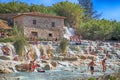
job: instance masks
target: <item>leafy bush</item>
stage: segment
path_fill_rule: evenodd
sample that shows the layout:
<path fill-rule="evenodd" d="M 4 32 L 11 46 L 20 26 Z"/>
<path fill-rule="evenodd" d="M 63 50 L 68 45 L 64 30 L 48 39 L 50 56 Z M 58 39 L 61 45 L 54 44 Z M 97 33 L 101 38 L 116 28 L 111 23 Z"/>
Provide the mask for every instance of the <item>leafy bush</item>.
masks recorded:
<path fill-rule="evenodd" d="M 116 80 L 116 77 L 110 76 L 110 80 Z"/>
<path fill-rule="evenodd" d="M 0 42 L 13 42 L 14 41 L 13 38 L 2 38 L 1 37 Z"/>
<path fill-rule="evenodd" d="M 60 43 L 60 48 L 62 53 L 65 53 L 67 49 L 68 43 L 67 39 L 63 38 Z"/>
<path fill-rule="evenodd" d="M 18 40 L 13 43 L 15 44 L 13 44 L 15 48 L 18 55 L 22 56 L 22 52 L 24 49 L 24 45 L 25 45 L 23 41 L 22 40 Z"/>
<path fill-rule="evenodd" d="M 24 34 L 23 30 L 24 32 L 23 28 L 24 27 L 22 27 L 18 29 L 18 27 L 16 26 L 14 26 L 13 31 L 15 35 L 13 36 L 15 36 L 14 39 L 15 40 L 13 45 L 14 45 L 17 55 L 18 53 L 22 59 L 24 55 L 24 52 L 23 54 L 24 51 L 24 45 L 25 47 L 28 43 L 25 37 L 24 38 Z"/>
<path fill-rule="evenodd" d="M 90 77 L 89 80 L 95 80 L 95 78 L 94 77 Z"/>

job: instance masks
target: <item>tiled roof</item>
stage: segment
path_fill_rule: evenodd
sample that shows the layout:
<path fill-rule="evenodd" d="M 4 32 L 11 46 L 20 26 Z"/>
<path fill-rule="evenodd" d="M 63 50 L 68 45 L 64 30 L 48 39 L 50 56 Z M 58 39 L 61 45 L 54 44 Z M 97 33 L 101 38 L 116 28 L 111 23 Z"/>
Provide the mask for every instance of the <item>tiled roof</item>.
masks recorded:
<path fill-rule="evenodd" d="M 9 27 L 6 21 L 0 19 L 0 29 L 11 29 L 13 28 Z"/>
<path fill-rule="evenodd" d="M 18 15 L 12 18 L 15 18 L 23 15 L 30 16 L 35 16 L 42 17 L 55 18 L 65 19 L 65 17 L 61 16 L 54 16 L 49 14 L 45 14 L 37 12 L 32 12 L 28 13 L 21 13 Z"/>

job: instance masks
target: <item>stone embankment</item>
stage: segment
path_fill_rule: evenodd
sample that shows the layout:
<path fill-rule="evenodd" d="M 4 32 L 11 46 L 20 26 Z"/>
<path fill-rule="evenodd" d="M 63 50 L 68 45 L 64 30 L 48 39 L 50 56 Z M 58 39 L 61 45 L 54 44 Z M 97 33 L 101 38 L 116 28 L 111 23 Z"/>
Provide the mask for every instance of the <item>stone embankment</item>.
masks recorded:
<path fill-rule="evenodd" d="M 16 72 L 15 65 L 20 64 L 20 62 L 17 62 L 9 60 L 0 60 L 0 73 L 9 73 Z"/>

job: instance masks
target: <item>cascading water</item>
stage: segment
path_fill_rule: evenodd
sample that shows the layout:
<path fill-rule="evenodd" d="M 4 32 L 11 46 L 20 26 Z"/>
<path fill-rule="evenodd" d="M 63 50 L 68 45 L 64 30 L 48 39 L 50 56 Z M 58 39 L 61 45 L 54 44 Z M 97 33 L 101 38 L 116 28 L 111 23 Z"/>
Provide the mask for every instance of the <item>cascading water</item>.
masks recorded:
<path fill-rule="evenodd" d="M 13 58 L 14 55 L 16 54 L 15 49 L 13 45 L 9 43 L 1 43 L 0 46 L 0 56 L 3 56 L 4 55 L 2 49 L 4 46 L 8 48 L 9 50 L 8 54 L 9 53 L 10 53 L 9 57 L 10 56 Z"/>
<path fill-rule="evenodd" d="M 72 36 L 76 33 L 74 33 L 74 29 L 72 28 L 64 27 L 66 33 L 64 34 L 64 38 L 68 39 L 69 40 L 70 40 L 70 36 Z"/>
<path fill-rule="evenodd" d="M 25 51 L 27 54 L 28 51 L 27 47 L 25 45 Z"/>
<path fill-rule="evenodd" d="M 11 44 L 7 44 L 7 45 L 10 50 L 10 56 L 14 57 L 15 53 L 16 54 L 14 46 Z"/>
<path fill-rule="evenodd" d="M 36 53 L 37 59 L 35 59 L 39 61 L 40 59 L 40 52 L 37 46 L 38 45 L 34 45 L 34 46 Z"/>
<path fill-rule="evenodd" d="M 46 48 L 46 46 L 44 45 L 42 45 L 43 51 L 45 55 L 47 55 Z"/>
<path fill-rule="evenodd" d="M 89 50 L 89 48 L 86 48 L 90 46 L 89 45 L 83 44 L 82 45 L 78 47 L 74 46 L 76 47 L 75 49 L 76 51 L 79 50 L 77 54 L 78 62 L 79 61 L 81 61 L 77 63 L 77 60 L 76 62 L 72 61 L 68 62 L 70 61 L 60 61 L 58 60 L 56 61 L 58 65 L 55 69 L 54 67 L 55 70 L 46 70 L 46 73 L 41 74 L 39 73 L 19 73 L 18 71 L 18 73 L 14 73 L 14 77 L 16 77 L 16 74 L 19 76 L 23 75 L 22 76 L 24 77 L 19 80 L 38 80 L 44 78 L 43 80 L 48 80 L 58 79 L 59 80 L 59 78 L 61 78 L 60 80 L 62 80 L 62 77 L 66 80 L 70 80 L 69 78 L 79 79 L 77 78 L 81 77 L 85 77 L 83 76 L 87 77 L 91 76 L 90 70 L 88 68 L 88 63 L 91 61 L 87 59 L 88 60 L 80 59 L 81 58 L 83 57 L 80 57 L 79 59 L 79 54 L 78 56 L 79 52 L 80 54 L 84 54 L 84 48 L 82 48 L 82 46 L 85 46 L 85 49 Z M 98 53 L 96 59 L 95 64 L 96 62 L 95 70 L 95 74 L 94 74 L 95 76 L 99 75 L 103 75 L 107 73 L 111 73 L 111 71 L 118 70 L 119 65 L 117 64 L 120 64 L 115 62 L 119 61 L 116 59 L 118 59 L 116 55 L 120 55 L 120 50 L 115 50 L 116 54 L 111 54 L 113 53 L 111 51 L 110 55 L 112 55 L 112 58 L 107 61 L 106 61 L 108 66 L 112 66 L 110 67 L 111 68 L 107 67 L 107 71 L 103 73 L 104 72 L 100 72 L 102 71 L 101 63 L 100 65 L 102 58 L 100 57 L 103 53 L 105 56 L 105 53 L 103 52 L 96 52 Z M 41 45 L 37 44 L 39 45 L 32 45 L 31 47 L 29 46 L 25 46 L 25 52 L 28 52 L 30 49 L 30 52 L 31 54 L 35 52 L 36 52 L 37 60 L 37 61 L 40 60 L 41 55 L 40 54 L 39 46 L 42 46 L 42 48 L 44 51 L 45 56 L 47 53 L 46 54 L 47 47 L 52 47 L 49 49 L 53 49 L 55 53 L 58 57 L 59 56 L 57 52 L 57 49 L 56 48 L 59 46 L 45 45 Z M 5 44 L 7 43 L 3 44 L 4 43 L 0 44 L 0 55 L 4 55 L 1 49 L 4 46 L 8 47 L 10 49 L 10 53 L 12 54 L 15 53 L 15 50 L 13 45 L 11 44 Z M 18 64 L 18 60 L 16 63 L 11 59 L 12 62 L 11 65 L 13 64 L 13 68 L 12 68 L 14 72 L 17 72 L 16 69 L 14 64 Z M 71 30 L 67 28 L 68 30 L 66 31 L 67 33 L 66 37 L 68 34 L 71 35 L 70 33 L 70 31 L 73 35 L 72 30 Z M 67 50 L 72 54 L 73 53 L 74 55 L 73 49 L 75 48 L 71 49 L 73 48 Z M 95 47 L 96 47 L 96 44 L 95 43 L 91 43 L 93 46 L 94 49 L 98 51 Z M 42 64 L 44 67 L 44 62 L 43 64 L 41 60 L 40 64 L 40 68 Z M 106 46 L 102 49 L 106 50 Z M 48 61 L 48 63 L 50 66 L 51 68 L 51 65 Z M 108 48 L 112 48 L 110 47 L 108 46 Z M 48 78 L 46 79 L 46 75 Z M 36 79 L 33 78 L 35 77 Z M 8 75 L 7 73 L 6 75 Z M 12 73 L 11 75 L 13 75 Z M 44 75 L 45 77 L 43 77 Z M 56 50 L 56 53 L 55 51 Z M 76 54 L 75 55 L 76 57 Z M 4 65 L 4 62 L 3 63 Z"/>
<path fill-rule="evenodd" d="M 2 46 L 4 45 L 0 44 L 0 56 L 3 56 Z"/>

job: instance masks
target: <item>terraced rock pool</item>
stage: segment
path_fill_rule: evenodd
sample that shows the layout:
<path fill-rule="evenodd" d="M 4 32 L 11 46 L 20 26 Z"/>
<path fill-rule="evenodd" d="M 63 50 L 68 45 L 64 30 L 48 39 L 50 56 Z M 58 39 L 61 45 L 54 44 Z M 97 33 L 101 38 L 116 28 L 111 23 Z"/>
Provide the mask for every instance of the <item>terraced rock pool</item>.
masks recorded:
<path fill-rule="evenodd" d="M 78 70 L 72 71 L 73 70 L 69 71 L 55 70 L 50 71 L 52 70 L 48 71 L 42 72 L 30 72 L 32 73 L 26 72 L 21 72 L 6 74 L 1 74 L 0 76 L 0 80 L 79 80 L 84 79 L 85 80 L 91 77 L 91 76 L 90 72 L 86 72 L 82 73 Z M 95 72 L 94 76 L 97 77 L 97 76 L 101 76 L 105 74 L 110 74 L 113 72 L 111 71 L 108 71 L 104 72 Z"/>

